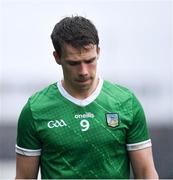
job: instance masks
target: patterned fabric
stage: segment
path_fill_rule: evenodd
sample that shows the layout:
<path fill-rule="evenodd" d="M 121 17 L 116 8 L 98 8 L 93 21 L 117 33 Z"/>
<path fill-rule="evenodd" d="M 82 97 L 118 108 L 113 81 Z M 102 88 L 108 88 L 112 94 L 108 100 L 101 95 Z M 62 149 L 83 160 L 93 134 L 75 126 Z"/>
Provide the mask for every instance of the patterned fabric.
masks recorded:
<path fill-rule="evenodd" d="M 151 146 L 145 118 L 143 110 L 139 102 L 134 95 L 129 90 L 125 88 L 100 79 L 99 85 L 93 94 L 88 98 L 80 101 L 70 96 L 63 88 L 60 82 L 59 83 L 55 83 L 30 97 L 27 103 L 23 109 L 19 118 L 17 139 L 16 152 L 28 156 L 40 156 L 41 176 L 44 179 L 60 179 L 58 178 L 69 179 L 71 178 L 76 179 L 87 179 L 91 178 L 94 179 L 129 178 L 129 162 L 128 151 L 136 150 L 146 148 Z"/>

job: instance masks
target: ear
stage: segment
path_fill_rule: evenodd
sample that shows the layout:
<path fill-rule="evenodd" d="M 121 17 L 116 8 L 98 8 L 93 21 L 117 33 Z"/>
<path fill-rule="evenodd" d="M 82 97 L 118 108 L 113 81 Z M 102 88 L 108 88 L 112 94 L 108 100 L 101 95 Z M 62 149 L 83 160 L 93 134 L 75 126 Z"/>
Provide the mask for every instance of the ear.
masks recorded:
<path fill-rule="evenodd" d="M 59 54 L 55 51 L 54 50 L 53 55 L 54 57 L 57 63 L 57 64 L 61 65 L 61 60 Z"/>
<path fill-rule="evenodd" d="M 97 47 L 96 52 L 97 50 L 98 59 L 100 55 L 100 47 Z"/>

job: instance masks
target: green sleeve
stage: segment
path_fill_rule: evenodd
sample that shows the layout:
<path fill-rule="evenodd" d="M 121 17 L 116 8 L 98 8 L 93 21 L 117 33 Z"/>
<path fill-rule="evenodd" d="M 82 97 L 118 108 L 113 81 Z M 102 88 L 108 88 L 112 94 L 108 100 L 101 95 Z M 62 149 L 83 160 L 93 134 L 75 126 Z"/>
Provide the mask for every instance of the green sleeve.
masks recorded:
<path fill-rule="evenodd" d="M 28 155 L 40 155 L 41 149 L 41 145 L 35 126 L 34 121 L 35 121 L 32 115 L 32 113 L 30 107 L 29 100 L 26 105 L 24 107 L 20 115 L 18 122 L 17 133 L 17 137 L 16 152 L 21 154 Z"/>
<path fill-rule="evenodd" d="M 127 135 L 127 144 L 130 144 L 143 142 L 149 140 L 149 134 L 146 121 L 145 115 L 142 107 L 140 103 L 137 98 L 133 95 L 132 100 L 132 109 L 133 117 L 132 122 L 128 130 Z"/>

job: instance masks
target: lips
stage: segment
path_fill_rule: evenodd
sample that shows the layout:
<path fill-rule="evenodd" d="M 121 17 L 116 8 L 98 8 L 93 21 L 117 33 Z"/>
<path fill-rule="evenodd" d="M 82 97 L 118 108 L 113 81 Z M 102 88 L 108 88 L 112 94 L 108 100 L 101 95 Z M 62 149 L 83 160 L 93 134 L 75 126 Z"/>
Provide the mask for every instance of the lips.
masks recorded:
<path fill-rule="evenodd" d="M 88 82 L 86 81 L 90 80 L 90 78 L 86 78 L 84 79 L 77 79 L 76 81 L 80 83 L 84 82 Z"/>

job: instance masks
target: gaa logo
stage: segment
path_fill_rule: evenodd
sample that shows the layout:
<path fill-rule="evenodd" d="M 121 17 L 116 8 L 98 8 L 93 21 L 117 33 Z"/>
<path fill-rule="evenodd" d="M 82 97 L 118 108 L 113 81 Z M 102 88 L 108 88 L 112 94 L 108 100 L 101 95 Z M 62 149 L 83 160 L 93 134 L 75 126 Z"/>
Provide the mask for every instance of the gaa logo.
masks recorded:
<path fill-rule="evenodd" d="M 57 127 L 55 128 L 60 127 L 67 126 L 67 124 L 63 121 L 65 120 L 51 120 L 53 121 L 49 121 L 47 124 L 48 127 L 50 128 L 54 128 Z"/>

